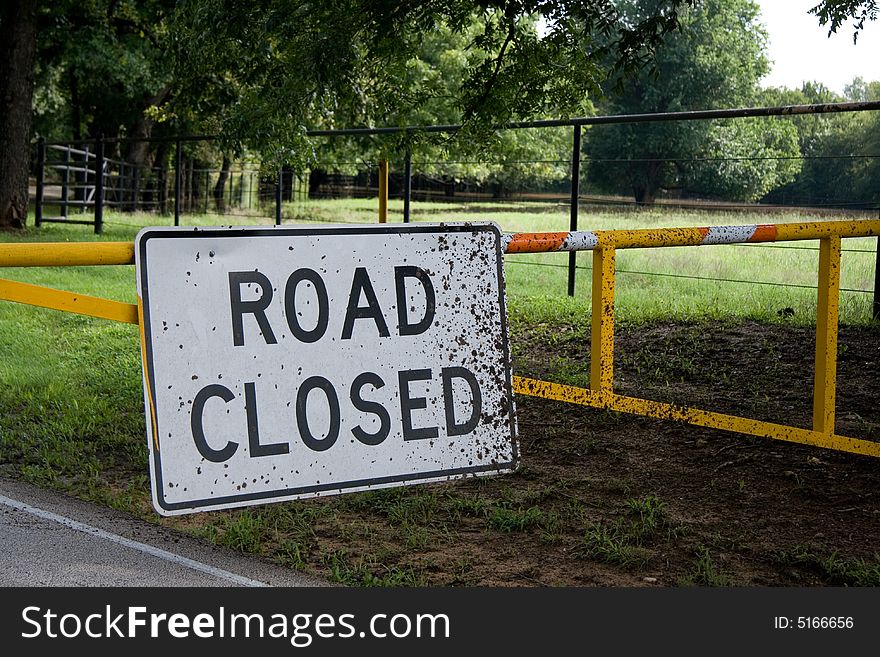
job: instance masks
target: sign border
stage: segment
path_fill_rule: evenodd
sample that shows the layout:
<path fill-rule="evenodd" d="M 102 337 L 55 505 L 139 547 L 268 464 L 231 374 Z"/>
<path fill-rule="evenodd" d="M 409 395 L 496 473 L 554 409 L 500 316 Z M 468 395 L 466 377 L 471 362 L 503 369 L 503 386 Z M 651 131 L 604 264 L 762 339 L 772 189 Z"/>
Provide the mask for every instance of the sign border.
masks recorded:
<path fill-rule="evenodd" d="M 469 475 L 478 476 L 517 468 L 519 457 L 517 439 L 517 427 L 512 379 L 503 266 L 502 233 L 497 224 L 489 222 L 407 225 L 344 225 L 288 227 L 146 227 L 135 237 L 136 275 L 141 278 L 138 298 L 143 369 L 148 418 L 147 439 L 153 467 L 152 498 L 167 515 L 254 505 L 267 502 L 308 498 L 327 491 L 350 492 L 386 487 L 395 483 L 403 485 L 444 481 Z M 498 300 L 501 310 L 502 351 L 508 357 L 505 378 L 512 450 L 510 461 L 499 463 L 306 486 L 172 503 L 165 500 L 161 466 L 160 436 L 156 411 L 155 385 L 149 311 L 149 293 L 146 251 L 150 239 L 182 238 L 254 237 L 330 235 L 351 236 L 369 234 L 450 233 L 493 232 L 496 236 L 495 245 L 497 254 Z"/>

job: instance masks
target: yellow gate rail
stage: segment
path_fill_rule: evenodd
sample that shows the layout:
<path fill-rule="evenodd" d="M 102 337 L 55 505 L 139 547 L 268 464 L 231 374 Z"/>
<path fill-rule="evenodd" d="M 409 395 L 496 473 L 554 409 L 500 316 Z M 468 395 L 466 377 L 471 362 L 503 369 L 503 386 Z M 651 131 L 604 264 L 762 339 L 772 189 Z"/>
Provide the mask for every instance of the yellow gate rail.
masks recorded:
<path fill-rule="evenodd" d="M 90 266 L 95 265 L 130 265 L 134 263 L 134 244 L 117 242 L 97 243 L 83 242 L 79 243 L 12 243 L 0 244 L 0 267 Z M 0 279 L 0 299 L 138 325 L 138 309 L 136 305 L 53 289 L 4 279 Z"/>
<path fill-rule="evenodd" d="M 507 253 L 593 250 L 590 389 L 579 388 L 519 377 L 514 377 L 514 391 L 521 394 L 657 418 L 674 420 L 696 425 L 876 457 L 880 457 L 880 443 L 835 435 L 836 372 L 840 278 L 841 238 L 880 236 L 880 220 L 862 220 L 762 225 L 516 234 L 508 237 Z M 804 240 L 820 240 L 812 430 L 777 424 L 615 394 L 613 390 L 615 255 L 617 249 L 671 247 Z"/>
<path fill-rule="evenodd" d="M 593 250 L 590 389 L 514 376 L 515 393 L 690 424 L 880 458 L 880 442 L 835 435 L 836 371 L 840 277 L 841 239 L 880 235 L 880 220 L 860 220 L 761 225 L 511 234 L 503 236 L 506 253 L 524 253 Z M 620 395 L 614 393 L 614 305 L 616 249 L 651 248 L 805 240 L 820 240 L 812 430 Z M 116 265 L 134 264 L 134 251 L 132 243 L 25 243 L 21 244 L 0 244 L 0 267 Z M 0 299 L 138 324 L 138 306 L 0 279 Z"/>

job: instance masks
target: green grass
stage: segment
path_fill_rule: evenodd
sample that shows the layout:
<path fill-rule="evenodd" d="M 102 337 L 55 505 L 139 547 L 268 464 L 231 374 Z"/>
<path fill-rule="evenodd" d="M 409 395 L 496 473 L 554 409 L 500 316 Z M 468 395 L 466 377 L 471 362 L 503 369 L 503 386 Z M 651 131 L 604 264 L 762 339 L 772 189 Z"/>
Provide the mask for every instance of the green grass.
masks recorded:
<path fill-rule="evenodd" d="M 798 547 L 788 551 L 781 552 L 774 557 L 774 561 L 782 565 L 805 568 L 817 574 L 827 583 L 834 586 L 880 586 L 880 554 L 874 555 L 873 561 L 860 558 L 846 558 L 835 552 L 822 554 L 802 547 Z"/>
<path fill-rule="evenodd" d="M 652 493 L 640 498 L 632 498 L 624 500 L 628 517 L 619 517 L 611 522 L 591 522 L 587 523 L 578 552 L 583 557 L 596 559 L 626 568 L 637 568 L 645 566 L 649 561 L 653 553 L 649 546 L 653 541 L 674 536 L 679 533 L 679 528 L 673 528 L 668 517 L 667 504 Z"/>
<path fill-rule="evenodd" d="M 725 573 L 722 567 L 715 562 L 709 549 L 704 546 L 699 546 L 695 553 L 695 558 L 692 571 L 678 581 L 680 586 L 719 587 L 728 587 L 733 586 L 734 582 L 729 575 Z"/>
<path fill-rule="evenodd" d="M 619 321 L 638 323 L 662 319 L 685 320 L 694 319 L 746 318 L 806 325 L 814 323 L 818 252 L 818 241 L 801 241 L 788 243 L 620 250 L 617 255 L 616 313 Z M 578 253 L 576 297 L 566 296 L 568 254 L 517 254 L 506 256 L 505 275 L 511 314 L 525 314 L 535 320 L 582 316 L 589 311 L 591 253 Z M 569 219 L 566 207 L 551 203 L 478 202 L 472 203 L 413 202 L 412 217 L 414 222 L 492 221 L 508 232 L 568 230 Z M 717 212 L 664 209 L 593 212 L 583 209 L 579 225 L 585 230 L 744 224 L 822 220 L 805 212 L 774 215 L 739 212 Z M 91 290 L 114 299 L 131 300 L 134 296 L 133 282 L 126 268 L 102 268 L 100 279 L 81 268 L 72 270 L 31 270 L 24 274 L 13 271 L 8 277 L 71 289 L 83 283 Z M 284 208 L 285 223 L 375 223 L 377 215 L 377 199 L 347 199 L 288 203 Z M 845 239 L 840 286 L 845 290 L 873 290 L 876 238 Z M 108 214 L 101 240 L 132 240 L 138 229 L 147 224 L 171 225 L 172 217 L 146 214 L 112 214 Z M 59 241 L 96 239 L 89 227 L 47 224 L 22 236 L 0 235 L 3 241 Z M 871 293 L 842 291 L 841 295 L 841 322 L 861 325 L 871 321 Z M 186 215 L 180 220 L 184 225 L 271 224 L 272 218 L 253 214 L 249 216 Z M 402 200 L 389 201 L 389 222 L 402 222 Z M 712 278 L 716 280 L 693 280 L 692 276 Z M 808 287 L 783 287 L 777 284 L 796 285 Z M 753 284 L 754 280 L 776 285 Z"/>
<path fill-rule="evenodd" d="M 425 577 L 411 566 L 399 567 L 389 567 L 380 563 L 359 559 L 353 561 L 345 550 L 338 550 L 323 556 L 322 560 L 325 566 L 329 568 L 332 580 L 347 586 L 380 587 L 425 586 Z"/>
<path fill-rule="evenodd" d="M 637 516 L 637 522 L 634 523 L 635 531 L 636 535 L 645 535 L 650 536 L 658 530 L 667 525 L 667 505 L 655 495 L 650 494 L 642 498 L 636 498 L 628 499 L 626 503 L 631 515 Z"/>
<path fill-rule="evenodd" d="M 145 473 L 147 464 L 144 443 L 143 395 L 140 378 L 140 360 L 136 327 L 4 303 L 0 307 L 0 459 L 4 463 L 18 463 L 23 474 L 31 481 L 63 487 L 91 497 L 99 496 L 99 474 L 103 469 L 114 473 L 123 488 L 134 475 Z"/>
<path fill-rule="evenodd" d="M 616 308 L 619 320 L 637 322 L 653 320 L 736 317 L 809 324 L 815 320 L 815 289 L 753 284 L 754 281 L 791 285 L 815 286 L 817 278 L 818 241 L 801 241 L 788 243 L 620 250 L 617 255 Z M 566 296 L 568 254 L 519 254 L 507 256 L 505 274 L 511 308 L 549 318 L 588 311 L 592 254 L 585 252 L 577 255 L 577 295 L 573 300 Z M 413 203 L 412 216 L 414 222 L 492 221 L 508 232 L 564 231 L 569 227 L 568 208 L 551 203 Z M 580 229 L 595 230 L 817 221 L 822 218 L 805 213 L 770 215 L 760 213 L 691 211 L 659 208 L 653 210 L 581 212 Z M 376 199 L 351 199 L 347 200 L 299 202 L 288 206 L 284 214 L 302 221 L 337 222 L 376 222 Z M 873 290 L 876 238 L 845 239 L 840 287 L 855 290 Z M 871 294 L 844 291 L 841 295 L 841 321 L 848 323 L 870 322 Z M 402 201 L 392 200 L 389 204 L 389 222 L 402 221 Z M 746 282 L 692 280 L 690 276 Z M 778 314 L 788 308 L 794 310 L 794 315 Z M 675 276 L 653 276 L 651 272 Z"/>
<path fill-rule="evenodd" d="M 650 559 L 651 552 L 640 545 L 638 538 L 632 531 L 632 527 L 619 520 L 612 523 L 592 523 L 587 526 L 578 553 L 583 557 L 596 559 L 626 568 L 637 568 L 644 567 Z"/>
<path fill-rule="evenodd" d="M 543 518 L 543 512 L 535 505 L 525 509 L 521 507 L 515 508 L 500 506 L 492 509 L 489 514 L 488 519 L 488 526 L 493 529 L 498 531 L 505 532 L 526 531 L 533 527 L 537 526 Z"/>

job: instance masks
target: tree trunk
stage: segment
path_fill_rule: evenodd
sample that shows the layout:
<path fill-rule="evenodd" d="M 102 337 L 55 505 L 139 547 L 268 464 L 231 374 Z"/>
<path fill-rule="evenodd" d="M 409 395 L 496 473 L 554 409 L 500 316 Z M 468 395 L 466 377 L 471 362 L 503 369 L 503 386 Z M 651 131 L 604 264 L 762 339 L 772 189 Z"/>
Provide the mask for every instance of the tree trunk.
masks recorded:
<path fill-rule="evenodd" d="M 643 184 L 639 185 L 635 185 L 633 189 L 634 193 L 634 199 L 638 205 L 642 205 L 651 206 L 655 203 L 656 197 L 655 189 L 647 184 Z"/>
<path fill-rule="evenodd" d="M 214 187 L 213 196 L 215 200 L 216 210 L 222 214 L 226 209 L 224 192 L 226 183 L 229 177 L 230 166 L 231 164 L 228 156 L 225 153 L 222 160 L 221 171 L 219 172 L 218 179 Z"/>
<path fill-rule="evenodd" d="M 322 197 L 320 190 L 321 186 L 326 183 L 328 177 L 327 170 L 316 168 L 310 171 L 309 178 L 309 199 Z"/>
<path fill-rule="evenodd" d="M 633 184 L 633 192 L 636 203 L 640 205 L 653 206 L 656 199 L 656 194 L 660 184 L 660 172 L 663 162 L 659 160 L 651 160 L 641 164 L 640 169 L 637 174 L 637 180 Z"/>
<path fill-rule="evenodd" d="M 0 228 L 22 229 L 26 224 L 28 205 L 28 182 L 34 77 L 34 61 L 36 42 L 36 0 L 4 0 L 0 5 L 0 145 Z"/>
<path fill-rule="evenodd" d="M 133 125 L 129 127 L 127 134 L 130 139 L 141 140 L 129 142 L 123 159 L 130 165 L 133 173 L 131 180 L 139 183 L 143 177 L 149 176 L 149 170 L 152 164 L 150 160 L 153 144 L 149 140 L 155 120 L 147 116 L 146 110 L 153 105 L 160 105 L 170 95 L 170 90 L 167 86 L 154 95 L 143 97 L 143 110 Z M 131 193 L 134 203 L 133 209 L 137 210 L 137 202 L 140 195 L 140 184 L 128 185 L 128 189 Z"/>
<path fill-rule="evenodd" d="M 170 88 L 166 87 L 153 96 L 146 96 L 143 100 L 143 111 L 136 122 L 128 129 L 128 138 L 142 141 L 135 141 L 129 142 L 125 156 L 125 161 L 139 168 L 149 167 L 149 159 L 152 144 L 148 140 L 151 136 L 151 131 L 156 121 L 145 114 L 148 107 L 161 105 L 170 95 Z"/>
<path fill-rule="evenodd" d="M 79 87 L 78 79 L 72 70 L 70 74 L 71 115 L 72 131 L 73 140 L 80 140 L 82 137 L 82 115 L 80 102 Z"/>

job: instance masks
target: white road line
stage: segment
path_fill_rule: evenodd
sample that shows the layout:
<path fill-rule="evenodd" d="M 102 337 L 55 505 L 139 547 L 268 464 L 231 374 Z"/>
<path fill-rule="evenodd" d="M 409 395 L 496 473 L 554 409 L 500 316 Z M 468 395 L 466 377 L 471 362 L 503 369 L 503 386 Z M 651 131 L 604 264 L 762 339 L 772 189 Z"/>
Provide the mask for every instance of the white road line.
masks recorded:
<path fill-rule="evenodd" d="M 0 503 L 46 520 L 51 521 L 98 538 L 106 540 L 149 555 L 228 581 L 241 586 L 256 587 L 266 587 L 266 583 L 255 580 L 178 555 L 147 544 L 132 540 L 80 522 L 26 504 L 0 494 Z"/>

